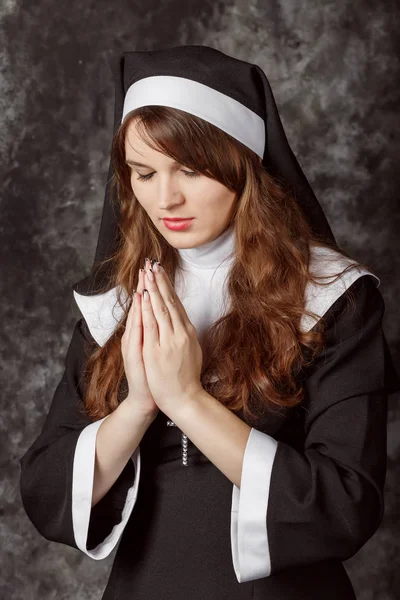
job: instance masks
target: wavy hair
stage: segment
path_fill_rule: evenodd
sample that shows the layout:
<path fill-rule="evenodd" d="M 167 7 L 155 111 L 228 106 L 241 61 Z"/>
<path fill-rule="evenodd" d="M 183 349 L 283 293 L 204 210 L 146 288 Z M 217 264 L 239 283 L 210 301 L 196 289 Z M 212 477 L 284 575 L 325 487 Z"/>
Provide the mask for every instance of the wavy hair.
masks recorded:
<path fill-rule="evenodd" d="M 230 299 L 230 310 L 207 328 L 203 340 L 203 361 L 201 380 L 204 389 L 235 413 L 242 412 L 245 419 L 251 422 L 271 411 L 300 404 L 304 396 L 302 376 L 325 345 L 324 318 L 319 319 L 312 331 L 303 331 L 299 323 L 304 314 L 319 318 L 315 313 L 305 311 L 305 288 L 309 282 L 330 286 L 332 275 L 315 277 L 309 272 L 311 245 L 329 248 L 352 260 L 350 256 L 337 246 L 313 233 L 295 197 L 283 182 L 270 174 L 252 150 L 214 125 L 185 111 L 163 106 L 145 106 L 130 112 L 114 135 L 111 151 L 113 171 L 110 188 L 113 203 L 119 206 L 117 251 L 105 262 L 111 261 L 112 287 L 117 286 L 117 302 L 122 306 L 124 313 L 111 337 L 103 346 L 98 346 L 92 337 L 84 372 L 84 412 L 95 420 L 110 414 L 126 396 L 128 391 L 121 350 L 121 342 L 139 271 L 146 257 L 154 258 L 162 264 L 174 286 L 176 271 L 182 268 L 178 251 L 167 242 L 157 229 L 133 193 L 130 170 L 125 161 L 125 136 L 130 125 L 135 121 L 136 130 L 145 143 L 191 169 L 216 180 L 237 194 L 233 217 L 236 252 L 227 280 L 227 289 Z M 369 266 L 358 262 L 335 274 L 337 278 L 350 269 Z M 122 289 L 128 301 L 121 300 Z"/>

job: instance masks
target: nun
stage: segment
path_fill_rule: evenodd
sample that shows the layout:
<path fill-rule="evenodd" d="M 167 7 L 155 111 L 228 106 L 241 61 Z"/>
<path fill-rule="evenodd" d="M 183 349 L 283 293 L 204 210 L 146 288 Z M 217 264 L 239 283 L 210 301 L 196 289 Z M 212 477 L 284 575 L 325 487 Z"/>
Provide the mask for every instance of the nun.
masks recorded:
<path fill-rule="evenodd" d="M 65 367 L 40 433 L 21 458 L 20 490 L 25 512 L 39 533 L 48 540 L 73 547 L 94 560 L 104 559 L 118 546 L 102 600 L 303 600 L 354 600 L 356 596 L 343 562 L 356 554 L 380 527 L 384 513 L 388 398 L 400 385 L 382 326 L 385 308 L 378 275 L 338 247 L 322 209 L 289 145 L 267 77 L 260 67 L 207 46 L 189 45 L 146 51 L 123 52 L 113 64 L 115 87 L 114 129 L 101 223 L 94 261 L 89 274 L 72 286 L 71 299 L 80 308 L 65 359 Z"/>

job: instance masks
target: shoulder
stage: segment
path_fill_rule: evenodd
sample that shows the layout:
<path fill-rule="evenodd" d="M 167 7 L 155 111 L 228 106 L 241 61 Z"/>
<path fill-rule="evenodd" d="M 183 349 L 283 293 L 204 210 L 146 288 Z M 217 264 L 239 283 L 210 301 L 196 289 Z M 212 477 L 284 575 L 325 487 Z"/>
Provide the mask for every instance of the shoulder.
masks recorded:
<path fill-rule="evenodd" d="M 324 320 L 325 328 L 334 328 L 339 321 L 344 334 L 349 337 L 353 334 L 373 315 L 382 317 L 384 312 L 384 301 L 379 290 L 380 280 L 375 274 L 363 267 L 359 267 L 357 262 L 344 256 L 337 252 L 330 249 L 313 247 L 310 264 L 310 272 L 314 275 L 327 277 L 320 283 L 309 282 L 305 291 L 305 313 L 302 319 L 301 324 L 303 331 L 308 331 L 314 328 L 320 319 Z M 350 265 L 355 266 L 336 278 L 336 274 Z M 314 317 L 307 314 L 308 312 L 315 313 Z"/>
<path fill-rule="evenodd" d="M 322 280 L 322 285 L 310 282 L 307 286 L 305 292 L 305 312 L 301 321 L 301 328 L 305 331 L 311 330 L 321 318 L 331 322 L 338 318 L 339 314 L 346 312 L 342 320 L 349 319 L 349 327 L 355 324 L 354 318 L 346 308 L 355 296 L 357 319 L 364 319 L 374 310 L 384 310 L 382 297 L 378 289 L 380 282 L 378 277 L 364 268 L 357 268 L 347 271 L 336 279 L 336 274 L 351 264 L 357 265 L 357 262 L 331 249 L 311 246 L 310 272 L 315 276 L 328 276 L 326 280 Z M 122 302 L 126 300 L 127 296 L 125 291 L 115 287 L 103 293 L 94 295 L 82 295 L 73 290 L 74 298 L 84 319 L 81 325 L 90 342 L 94 340 L 100 346 L 104 345 L 111 336 L 123 316 L 123 309 L 118 300 L 118 291 L 120 291 Z"/>
<path fill-rule="evenodd" d="M 122 306 L 118 303 L 118 289 L 115 287 L 103 293 L 92 295 L 83 295 L 73 290 L 74 298 L 84 319 L 82 326 L 84 331 L 88 336 L 90 341 L 94 340 L 100 346 L 104 345 L 114 332 L 124 313 Z M 127 298 L 127 294 L 120 288 L 121 292 L 121 296 L 123 303 Z"/>

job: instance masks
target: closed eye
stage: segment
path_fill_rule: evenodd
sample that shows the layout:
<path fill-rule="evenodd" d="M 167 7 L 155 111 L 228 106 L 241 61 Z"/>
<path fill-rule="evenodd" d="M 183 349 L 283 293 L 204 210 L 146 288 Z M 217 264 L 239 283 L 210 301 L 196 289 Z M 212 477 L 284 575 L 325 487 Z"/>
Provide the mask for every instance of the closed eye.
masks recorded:
<path fill-rule="evenodd" d="M 137 180 L 142 181 L 146 181 L 150 180 L 154 173 L 151 173 L 147 175 L 140 175 L 138 174 Z M 195 172 L 191 172 L 182 170 L 183 174 L 184 172 L 186 176 L 191 178 L 199 176 L 199 173 Z"/>

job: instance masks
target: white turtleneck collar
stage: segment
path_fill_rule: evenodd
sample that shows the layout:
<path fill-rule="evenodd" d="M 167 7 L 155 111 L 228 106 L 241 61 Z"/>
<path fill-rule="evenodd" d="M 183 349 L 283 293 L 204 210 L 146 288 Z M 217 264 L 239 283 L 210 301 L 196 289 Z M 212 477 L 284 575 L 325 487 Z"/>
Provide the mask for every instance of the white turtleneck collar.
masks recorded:
<path fill-rule="evenodd" d="M 235 237 L 234 222 L 227 229 L 214 240 L 193 248 L 185 249 L 178 249 L 182 262 L 182 266 L 190 268 L 211 269 L 215 269 L 219 267 L 221 263 L 227 259 L 233 259 L 235 254 Z"/>
<path fill-rule="evenodd" d="M 178 270 L 175 282 L 175 289 L 191 321 L 194 325 L 200 340 L 205 329 L 212 323 L 219 319 L 229 308 L 229 300 L 225 285 L 230 267 L 235 258 L 236 243 L 234 225 L 232 224 L 214 240 L 197 247 L 178 250 L 184 273 Z M 327 275 L 331 274 L 334 279 L 330 286 L 321 286 L 310 282 L 305 291 L 306 310 L 322 317 L 329 308 L 359 276 L 371 274 L 378 287 L 380 282 L 378 277 L 364 268 L 346 271 L 338 280 L 333 275 L 355 261 L 342 256 L 338 253 L 329 249 L 311 246 L 311 270 L 315 276 L 319 274 Z M 112 334 L 124 312 L 117 302 L 116 287 L 104 293 L 92 296 L 81 295 L 74 291 L 74 297 L 93 337 L 102 346 Z M 303 331 L 309 331 L 315 324 L 315 319 L 304 313 L 301 324 Z"/>

